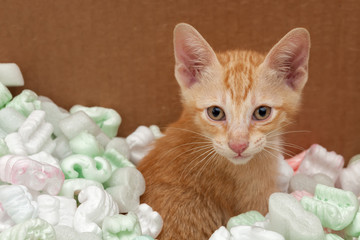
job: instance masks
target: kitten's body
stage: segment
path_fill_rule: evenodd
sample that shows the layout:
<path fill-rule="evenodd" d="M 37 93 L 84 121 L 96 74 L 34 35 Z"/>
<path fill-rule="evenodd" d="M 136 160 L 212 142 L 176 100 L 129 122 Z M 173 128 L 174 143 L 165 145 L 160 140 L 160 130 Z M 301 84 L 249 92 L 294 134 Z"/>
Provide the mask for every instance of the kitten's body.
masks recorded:
<path fill-rule="evenodd" d="M 204 158 L 209 154 L 204 150 L 199 151 L 197 142 L 205 141 L 199 135 L 191 132 L 199 130 L 191 128 L 191 124 L 183 119 L 188 117 L 184 115 L 179 121 L 171 125 L 166 132 L 166 136 L 158 140 L 154 149 L 146 158 L 154 161 L 144 160 L 139 167 L 145 178 L 146 190 L 140 201 L 147 203 L 163 217 L 164 225 L 162 232 L 158 239 L 208 239 L 213 232 L 221 226 L 226 224 L 230 217 L 255 209 L 264 214 L 267 212 L 267 202 L 269 195 L 275 191 L 276 169 L 277 163 L 273 156 L 254 157 L 247 165 L 235 165 L 219 156 L 215 158 Z"/>
<path fill-rule="evenodd" d="M 282 127 L 295 114 L 298 107 L 301 89 L 305 83 L 297 81 L 302 72 L 296 72 L 294 79 L 286 87 L 281 80 L 270 80 L 271 78 L 278 79 L 281 74 L 269 68 L 272 58 L 255 52 L 247 51 L 230 51 L 216 55 L 196 31 L 188 25 L 181 25 L 175 34 L 176 77 L 182 89 L 183 105 L 184 109 L 180 119 L 166 130 L 165 136 L 158 140 L 153 149 L 143 160 L 138 167 L 145 177 L 147 189 L 141 200 L 150 205 L 163 216 L 164 228 L 158 239 L 206 239 L 219 227 L 226 224 L 229 218 L 250 210 L 257 210 L 264 214 L 267 212 L 268 196 L 276 190 L 277 164 L 281 143 L 280 134 Z M 271 105 L 273 113 L 268 120 L 260 121 L 251 118 L 255 108 L 264 104 Z M 209 106 L 220 106 L 226 114 L 226 118 L 214 121 L 205 115 Z M 293 84 L 293 92 L 288 88 Z M 264 83 L 264 78 L 270 79 Z"/>

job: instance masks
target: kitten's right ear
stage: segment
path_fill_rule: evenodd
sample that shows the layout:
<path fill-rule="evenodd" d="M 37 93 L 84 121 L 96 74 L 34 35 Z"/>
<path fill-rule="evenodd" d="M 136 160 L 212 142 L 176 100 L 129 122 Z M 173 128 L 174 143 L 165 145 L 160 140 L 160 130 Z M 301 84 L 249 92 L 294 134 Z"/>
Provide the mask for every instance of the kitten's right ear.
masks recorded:
<path fill-rule="evenodd" d="M 278 72 L 279 74 L 289 87 L 298 92 L 300 92 L 304 86 L 307 80 L 308 74 L 308 67 L 310 44 L 310 37 L 309 33 L 306 29 L 302 28 L 295 28 L 285 35 L 270 51 L 265 60 L 265 65 Z"/>
<path fill-rule="evenodd" d="M 174 41 L 175 63 L 176 61 L 175 70 L 175 76 L 178 82 L 182 88 L 190 88 L 194 84 L 200 81 L 202 77 L 206 76 L 210 72 L 210 68 L 215 65 L 218 61 L 215 53 L 210 46 L 206 41 L 200 34 L 196 29 L 189 25 L 184 23 L 181 23 L 175 26 L 174 33 Z"/>

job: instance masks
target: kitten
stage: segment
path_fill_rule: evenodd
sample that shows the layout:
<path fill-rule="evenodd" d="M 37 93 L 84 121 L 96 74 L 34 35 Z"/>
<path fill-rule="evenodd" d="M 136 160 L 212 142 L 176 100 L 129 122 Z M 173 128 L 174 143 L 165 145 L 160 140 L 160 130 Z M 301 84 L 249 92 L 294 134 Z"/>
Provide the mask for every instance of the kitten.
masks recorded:
<path fill-rule="evenodd" d="M 164 136 L 156 142 L 153 150 L 143 159 L 138 168 L 144 175 L 147 189 L 140 201 L 147 203 L 160 213 L 164 221 L 164 227 L 158 239 L 208 239 L 211 234 L 222 225 L 226 225 L 228 218 L 250 210 L 258 210 L 263 214 L 267 213 L 268 196 L 277 190 L 276 186 L 278 157 L 281 151 L 281 132 L 298 110 L 302 90 L 307 80 L 310 42 L 309 33 L 303 28 L 294 29 L 286 35 L 265 55 L 252 51 L 229 51 L 216 54 L 205 40 L 192 26 L 183 23 L 177 25 L 174 30 L 175 68 L 175 76 L 181 88 L 183 111 L 179 120 L 168 127 Z"/>

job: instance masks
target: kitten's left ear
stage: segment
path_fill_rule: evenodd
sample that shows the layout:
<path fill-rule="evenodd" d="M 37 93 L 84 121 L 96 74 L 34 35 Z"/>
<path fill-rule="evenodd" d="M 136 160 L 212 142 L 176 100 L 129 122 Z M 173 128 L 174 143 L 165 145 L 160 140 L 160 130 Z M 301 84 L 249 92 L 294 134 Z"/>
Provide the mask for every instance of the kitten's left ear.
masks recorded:
<path fill-rule="evenodd" d="M 270 51 L 266 57 L 264 64 L 277 72 L 290 88 L 296 91 L 301 91 L 307 81 L 308 73 L 308 65 L 310 45 L 310 37 L 309 33 L 306 29 L 302 28 L 295 28 L 285 35 Z"/>
<path fill-rule="evenodd" d="M 212 67 L 219 64 L 215 53 L 210 46 L 206 41 L 195 28 L 190 25 L 184 23 L 180 23 L 175 27 L 174 32 L 174 49 L 176 65 L 175 66 L 175 75 L 178 82 L 181 87 L 186 89 L 191 87 L 194 84 L 202 81 L 203 78 L 211 72 Z"/>

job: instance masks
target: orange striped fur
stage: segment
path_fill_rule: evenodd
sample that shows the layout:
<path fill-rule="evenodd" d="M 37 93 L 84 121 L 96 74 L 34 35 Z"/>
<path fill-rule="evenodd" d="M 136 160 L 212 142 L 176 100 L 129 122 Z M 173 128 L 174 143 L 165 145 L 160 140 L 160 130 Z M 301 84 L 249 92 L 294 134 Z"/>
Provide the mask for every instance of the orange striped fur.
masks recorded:
<path fill-rule="evenodd" d="M 143 159 L 138 168 L 144 175 L 146 182 L 146 191 L 140 201 L 147 203 L 162 215 L 164 222 L 164 228 L 158 239 L 208 239 L 213 232 L 221 226 L 226 224 L 229 218 L 250 210 L 258 210 L 265 215 L 269 195 L 277 190 L 276 183 L 278 157 L 282 149 L 281 142 L 281 132 L 298 110 L 302 88 L 307 80 L 307 67 L 309 48 L 309 39 L 307 31 L 303 29 L 295 29 L 289 33 L 266 55 L 251 51 L 234 50 L 216 54 L 198 32 L 189 25 L 181 24 L 175 28 L 174 35 L 175 55 L 176 61 L 175 74 L 181 88 L 183 108 L 183 112 L 179 120 L 168 127 L 164 136 L 156 142 L 152 151 Z M 207 107 L 217 106 L 224 110 L 226 118 L 221 121 L 214 121 L 207 115 Z M 260 106 L 267 106 L 272 108 L 269 118 L 261 121 L 254 119 L 253 112 Z M 245 142 L 249 145 L 243 152 L 237 153 L 230 147 L 231 143 Z"/>

